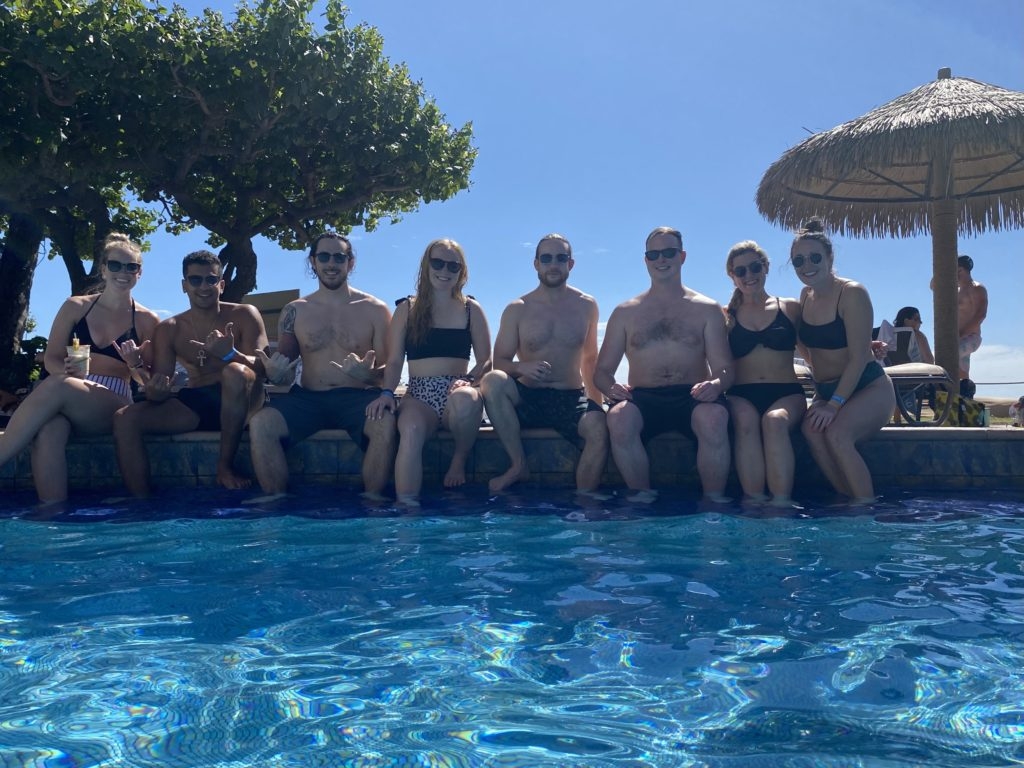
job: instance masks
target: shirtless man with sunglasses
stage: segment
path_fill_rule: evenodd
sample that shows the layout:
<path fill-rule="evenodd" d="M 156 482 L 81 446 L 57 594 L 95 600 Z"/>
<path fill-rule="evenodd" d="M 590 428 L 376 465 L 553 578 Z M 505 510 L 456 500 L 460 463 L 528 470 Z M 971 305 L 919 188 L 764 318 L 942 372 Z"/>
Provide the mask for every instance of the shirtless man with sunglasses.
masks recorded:
<path fill-rule="evenodd" d="M 607 461 L 608 439 L 600 393 L 592 382 L 597 353 L 598 306 L 594 298 L 566 284 L 574 263 L 571 246 L 563 235 L 549 233 L 537 243 L 533 265 L 538 275 L 539 287 L 510 303 L 504 311 L 494 347 L 494 369 L 483 377 L 482 386 L 488 416 L 510 459 L 510 469 L 489 481 L 490 492 L 498 492 L 529 476 L 520 431 L 524 427 L 552 427 L 582 451 L 576 469 L 577 491 L 591 495 L 597 490 Z"/>
<path fill-rule="evenodd" d="M 150 468 L 144 440 L 146 434 L 176 434 L 196 430 L 221 432 L 217 473 L 217 482 L 227 489 L 246 489 L 252 482 L 235 471 L 234 461 L 247 418 L 265 402 L 263 365 L 256 355 L 269 345 L 262 317 L 253 306 L 219 301 L 224 289 L 221 261 L 211 251 L 196 251 L 184 257 L 182 289 L 189 299 L 190 309 L 161 322 L 156 328 L 152 341 L 153 369 L 145 381 L 145 400 L 122 408 L 114 417 L 114 435 L 120 469 L 126 486 L 137 497 L 150 493 Z M 176 363 L 181 363 L 188 375 L 188 387 L 172 392 Z"/>
<path fill-rule="evenodd" d="M 387 356 L 386 339 L 390 313 L 384 301 L 355 288 L 348 282 L 356 261 L 349 239 L 334 233 L 324 233 L 313 239 L 306 262 L 319 281 L 317 290 L 286 305 L 280 316 L 277 351 L 270 357 L 259 355 L 271 382 L 279 385 L 292 382 L 299 356 L 302 360 L 301 381 L 295 383 L 287 394 L 272 397 L 269 405 L 254 416 L 250 424 L 250 446 L 254 470 L 262 490 L 269 495 L 283 494 L 287 490 L 289 475 L 285 449 L 294 444 L 322 429 L 344 429 L 364 451 L 362 470 L 365 494 L 379 499 L 390 477 L 396 441 L 395 416 L 387 411 L 374 418 L 366 418 L 367 406 L 381 395 L 381 381 Z"/>
<path fill-rule="evenodd" d="M 724 394 L 733 382 L 732 364 L 722 307 L 712 299 L 690 289 L 681 283 L 681 269 L 686 257 L 679 231 L 661 226 L 647 236 L 644 260 L 652 283 L 649 290 L 617 306 L 609 318 L 593 380 L 612 404 L 606 418 L 612 455 L 622 477 L 638 502 L 654 500 L 646 442 L 658 433 L 679 430 L 697 441 L 697 467 L 705 498 L 722 501 L 730 467 L 728 412 Z M 624 354 L 629 364 L 628 384 L 618 383 L 614 377 Z"/>

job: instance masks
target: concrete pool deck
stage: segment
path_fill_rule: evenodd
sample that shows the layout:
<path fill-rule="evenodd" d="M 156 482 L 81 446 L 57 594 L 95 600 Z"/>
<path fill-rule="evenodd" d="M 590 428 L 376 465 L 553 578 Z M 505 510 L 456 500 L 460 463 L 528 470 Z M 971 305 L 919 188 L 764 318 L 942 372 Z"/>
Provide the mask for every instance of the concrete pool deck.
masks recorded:
<path fill-rule="evenodd" d="M 933 491 L 975 489 L 1021 490 L 1024 499 L 1024 429 L 1001 425 L 985 428 L 888 426 L 861 447 L 878 489 L 925 489 Z M 150 438 L 147 443 L 155 490 L 214 485 L 219 432 L 192 432 L 174 436 Z M 332 484 L 359 489 L 361 452 L 343 431 L 322 431 L 288 451 L 292 484 Z M 572 488 L 577 450 L 552 430 L 525 430 L 523 434 L 531 475 L 528 486 Z M 70 490 L 122 488 L 111 438 L 75 440 L 67 447 Z M 697 489 L 695 444 L 680 435 L 667 434 L 650 441 L 653 486 Z M 468 466 L 468 482 L 482 484 L 508 468 L 507 458 L 494 432 L 487 426 L 481 432 Z M 424 491 L 438 488 L 452 451 L 451 435 L 443 433 L 428 443 L 424 451 Z M 813 462 L 801 436 L 796 436 L 797 470 L 795 493 L 824 491 L 828 487 Z M 0 469 L 0 488 L 9 491 L 33 488 L 27 451 Z M 251 472 L 248 442 L 244 437 L 236 464 L 240 470 Z M 602 484 L 610 488 L 621 486 L 621 479 L 610 459 Z M 737 487 L 734 473 L 730 483 L 735 493 Z"/>

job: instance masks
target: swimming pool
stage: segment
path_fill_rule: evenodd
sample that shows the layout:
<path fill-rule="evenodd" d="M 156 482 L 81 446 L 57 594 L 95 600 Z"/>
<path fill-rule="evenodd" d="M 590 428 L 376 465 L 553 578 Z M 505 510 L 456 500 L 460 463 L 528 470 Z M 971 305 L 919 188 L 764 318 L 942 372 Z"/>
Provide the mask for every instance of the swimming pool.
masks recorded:
<path fill-rule="evenodd" d="M 707 511 L 680 497 L 640 509 L 616 500 L 585 507 L 557 494 L 515 496 L 500 500 L 456 494 L 414 515 L 358 503 L 323 490 L 264 509 L 239 504 L 232 494 L 200 491 L 171 507 L 85 500 L 50 521 L 25 519 L 17 498 L 0 501 L 0 766 L 11 766 L 673 766 L 998 766 L 1024 763 L 1024 504 L 1005 497 L 975 494 L 969 502 L 903 497 L 859 515 L 827 509 L 795 515 L 742 516 L 737 508 Z"/>

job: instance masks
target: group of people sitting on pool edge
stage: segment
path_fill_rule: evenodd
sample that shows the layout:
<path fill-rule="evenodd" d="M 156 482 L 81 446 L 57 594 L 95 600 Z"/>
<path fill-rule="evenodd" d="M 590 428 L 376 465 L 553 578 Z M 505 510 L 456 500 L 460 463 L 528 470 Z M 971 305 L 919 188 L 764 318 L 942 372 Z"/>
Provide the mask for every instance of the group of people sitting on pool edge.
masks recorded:
<path fill-rule="evenodd" d="M 221 262 L 208 250 L 184 257 L 182 286 L 190 308 L 163 321 L 131 298 L 142 271 L 141 248 L 121 234 L 107 238 L 99 269 L 105 286 L 98 295 L 70 297 L 57 313 L 44 360 L 48 375 L 16 410 L 0 441 L 0 466 L 31 445 L 32 475 L 42 502 L 67 498 L 66 443 L 70 435 L 113 434 L 124 483 L 137 496 L 151 490 L 145 435 L 220 430 L 217 482 L 230 489 L 250 485 L 234 468 L 235 454 L 247 423 L 255 478 L 266 494 L 284 493 L 288 486 L 287 448 L 321 429 L 345 429 L 362 447 L 364 492 L 380 497 L 392 476 L 398 501 L 416 505 L 421 486 L 424 443 L 441 427 L 453 433 L 454 450 L 443 481 L 446 487 L 462 486 L 484 408 L 510 460 L 508 470 L 488 483 L 494 493 L 529 477 L 520 429 L 551 426 L 581 450 L 576 471 L 577 491 L 596 493 L 609 454 L 636 500 L 653 499 L 646 441 L 663 432 L 680 431 L 696 440 L 698 474 L 706 498 L 723 501 L 732 457 L 746 498 L 789 506 L 796 463 L 790 434 L 800 426 L 816 462 L 837 491 L 862 504 L 874 498 L 872 478 L 856 444 L 881 428 L 894 412 L 894 387 L 871 352 L 872 306 L 864 286 L 833 273 L 833 244 L 816 219 L 795 234 L 789 261 L 804 286 L 799 300 L 768 293 L 769 256 L 752 240 L 731 248 L 725 267 L 736 288 L 726 308 L 681 282 L 686 255 L 679 230 L 659 226 L 646 237 L 644 254 L 651 287 L 614 308 L 598 350 L 598 308 L 594 298 L 567 284 L 574 262 L 571 244 L 559 233 L 540 238 L 533 261 L 539 285 L 505 307 L 493 347 L 486 317 L 477 301 L 462 292 L 469 276 L 465 254 L 457 242 L 443 238 L 428 244 L 420 262 L 415 295 L 398 301 L 393 316 L 386 303 L 349 283 L 357 259 L 347 238 L 330 232 L 314 238 L 306 258 L 319 283 L 315 291 L 286 305 L 280 316 L 277 349 L 271 353 L 261 316 L 252 306 L 222 302 Z M 812 369 L 816 395 L 808 405 L 792 364 L 797 347 Z M 64 351 L 73 338 L 92 347 L 87 376 Z M 264 383 L 289 384 L 301 357 L 301 378 L 284 394 L 266 397 Z M 188 371 L 187 387 L 171 388 L 176 364 Z M 410 380 L 400 402 L 395 393 L 406 361 Z M 628 384 L 614 378 L 624 354 L 629 364 Z"/>

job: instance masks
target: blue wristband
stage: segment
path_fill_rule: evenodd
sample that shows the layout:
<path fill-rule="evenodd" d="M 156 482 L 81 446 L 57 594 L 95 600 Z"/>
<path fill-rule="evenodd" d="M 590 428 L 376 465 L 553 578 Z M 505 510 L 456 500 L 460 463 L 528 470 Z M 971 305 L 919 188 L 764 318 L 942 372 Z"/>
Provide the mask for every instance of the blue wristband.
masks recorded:
<path fill-rule="evenodd" d="M 238 353 L 236 349 L 232 348 L 228 354 L 221 358 L 223 362 L 230 362 Z"/>
<path fill-rule="evenodd" d="M 840 406 L 842 406 L 846 403 L 847 399 L 837 394 L 833 394 L 830 399 L 832 401 L 836 403 Z"/>
<path fill-rule="evenodd" d="M 393 399 L 395 399 L 395 395 L 392 389 L 382 388 L 380 392 L 381 396 L 387 395 Z"/>

